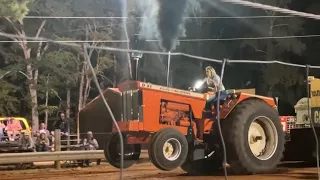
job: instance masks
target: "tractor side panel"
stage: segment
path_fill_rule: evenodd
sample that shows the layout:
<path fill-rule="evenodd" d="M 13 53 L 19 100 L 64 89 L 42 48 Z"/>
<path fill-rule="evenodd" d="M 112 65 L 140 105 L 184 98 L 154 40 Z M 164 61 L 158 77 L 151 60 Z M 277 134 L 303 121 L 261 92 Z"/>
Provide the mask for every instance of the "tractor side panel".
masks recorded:
<path fill-rule="evenodd" d="M 196 98 L 192 98 L 184 95 L 175 94 L 173 93 L 163 92 L 151 89 L 142 89 L 143 107 L 143 118 L 144 130 L 150 132 L 154 132 L 158 131 L 163 128 L 168 127 L 174 127 L 176 128 L 185 135 L 187 134 L 187 130 L 190 125 L 189 116 L 189 105 L 191 105 L 195 119 L 201 119 L 202 113 L 205 103 L 205 99 Z M 196 130 L 196 126 L 194 122 L 192 124 L 194 130 Z"/>
<path fill-rule="evenodd" d="M 92 131 L 99 144 L 99 149 L 103 149 L 105 145 L 106 139 L 107 138 L 106 133 L 112 132 L 112 128 L 113 122 L 109 113 L 100 95 L 86 105 L 86 107 L 79 112 L 79 127 L 81 138 L 85 138 L 87 132 Z M 121 102 L 121 92 L 117 89 L 109 88 L 103 93 L 116 119 L 119 120 L 121 119 L 121 104 L 118 102 Z"/>

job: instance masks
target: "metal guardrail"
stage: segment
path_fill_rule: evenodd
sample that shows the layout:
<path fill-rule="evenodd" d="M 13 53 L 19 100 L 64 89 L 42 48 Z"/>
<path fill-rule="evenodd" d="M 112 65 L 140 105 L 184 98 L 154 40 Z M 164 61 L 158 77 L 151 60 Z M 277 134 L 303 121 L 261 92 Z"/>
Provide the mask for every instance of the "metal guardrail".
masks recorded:
<path fill-rule="evenodd" d="M 0 154 L 0 165 L 12 164 L 23 163 L 42 162 L 49 161 L 55 161 L 76 160 L 97 159 L 105 159 L 104 155 L 103 150 L 90 150 L 86 151 L 67 151 L 47 152 L 38 152 L 18 153 L 10 153 Z"/>
<path fill-rule="evenodd" d="M 63 146 L 61 145 L 61 141 L 63 142 L 66 140 L 61 140 L 61 133 L 59 129 L 56 129 L 54 135 L 54 147 L 55 151 L 53 152 L 36 152 L 14 153 L 6 153 L 0 154 L 0 165 L 4 165 L 24 163 L 43 162 L 53 161 L 55 162 L 55 166 L 57 169 L 61 168 L 61 161 L 85 160 L 104 159 L 105 159 L 104 153 L 103 150 L 89 150 L 65 151 L 61 151 L 61 147 L 66 147 L 68 148 L 74 146 L 78 146 L 76 145 L 70 145 L 70 139 L 67 139 L 67 146 Z M 143 150 L 142 149 L 140 159 L 148 159 L 148 156 L 147 151 Z"/>

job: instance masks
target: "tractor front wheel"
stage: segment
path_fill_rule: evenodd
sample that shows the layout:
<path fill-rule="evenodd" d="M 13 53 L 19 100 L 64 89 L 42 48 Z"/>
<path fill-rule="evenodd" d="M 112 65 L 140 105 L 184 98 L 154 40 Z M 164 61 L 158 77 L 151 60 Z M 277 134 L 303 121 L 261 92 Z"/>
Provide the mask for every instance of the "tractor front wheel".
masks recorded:
<path fill-rule="evenodd" d="M 283 155 L 285 140 L 282 125 L 278 114 L 276 110 L 268 104 L 262 100 L 256 99 L 252 99 L 239 103 L 226 119 L 221 120 L 223 134 L 225 139 L 227 154 L 227 161 L 231 167 L 230 171 L 234 174 L 247 174 L 266 173 L 274 170 L 281 160 Z"/>
<path fill-rule="evenodd" d="M 106 145 L 104 151 L 105 156 L 107 161 L 113 166 L 117 168 L 121 168 L 121 150 L 119 134 L 117 132 L 113 133 L 108 136 Z M 139 160 L 141 151 L 141 145 L 139 144 L 127 144 L 126 141 L 125 135 L 123 135 L 124 144 L 123 145 L 124 150 L 123 161 L 123 168 L 125 169 L 130 167 L 136 163 Z"/>
<path fill-rule="evenodd" d="M 188 153 L 188 143 L 186 138 L 182 133 L 177 130 L 173 128 L 165 128 L 156 133 L 153 137 L 150 144 L 149 153 L 149 157 L 151 161 L 157 168 L 162 170 L 169 171 L 179 167 L 183 164 L 187 157 Z"/>

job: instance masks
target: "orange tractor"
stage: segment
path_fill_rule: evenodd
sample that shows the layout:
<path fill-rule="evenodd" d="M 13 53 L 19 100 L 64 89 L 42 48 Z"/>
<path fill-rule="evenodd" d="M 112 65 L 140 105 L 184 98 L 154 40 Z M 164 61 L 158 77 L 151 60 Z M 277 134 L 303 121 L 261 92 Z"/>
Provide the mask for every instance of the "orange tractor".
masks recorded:
<path fill-rule="evenodd" d="M 151 162 L 159 169 L 169 171 L 179 167 L 190 174 L 209 174 L 221 168 L 223 156 L 221 142 L 215 118 L 203 118 L 202 113 L 207 99 L 214 94 L 182 90 L 148 83 L 137 81 L 128 81 L 119 85 L 117 89 L 109 89 L 108 91 L 122 100 L 121 104 L 110 104 L 122 108 L 114 108 L 121 113 L 121 118 L 116 120 L 124 137 L 124 169 L 132 166 L 139 158 L 142 144 L 148 144 L 148 151 Z M 247 174 L 264 173 L 274 170 L 281 160 L 285 142 L 283 129 L 275 102 L 272 98 L 239 92 L 232 90 L 227 90 L 228 97 L 220 102 L 220 111 L 221 127 L 226 147 L 227 161 L 233 174 Z M 120 143 L 118 134 L 113 124 L 113 131 L 109 136 L 104 150 L 106 159 L 115 167 L 120 168 Z"/>

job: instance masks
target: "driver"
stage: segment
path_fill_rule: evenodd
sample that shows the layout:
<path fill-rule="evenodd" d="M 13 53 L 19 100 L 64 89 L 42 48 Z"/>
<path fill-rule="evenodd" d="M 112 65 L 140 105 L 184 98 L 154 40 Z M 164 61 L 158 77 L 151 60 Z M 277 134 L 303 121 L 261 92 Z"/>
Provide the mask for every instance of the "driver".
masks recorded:
<path fill-rule="evenodd" d="M 227 96 L 224 85 L 222 84 L 221 79 L 217 74 L 213 67 L 211 66 L 207 66 L 205 70 L 206 72 L 206 82 L 208 86 L 208 88 L 214 90 L 215 94 L 215 95 L 207 100 L 206 103 L 204 111 L 205 116 L 210 116 L 211 114 L 211 108 L 213 104 L 216 109 L 216 102 L 218 99 L 217 94 L 219 90 L 220 92 L 220 99 L 218 100 L 224 100 Z"/>

